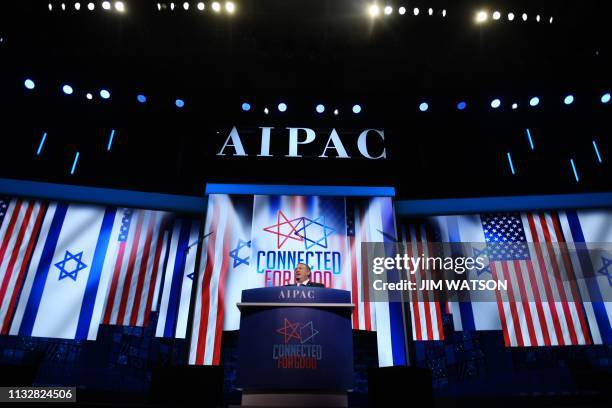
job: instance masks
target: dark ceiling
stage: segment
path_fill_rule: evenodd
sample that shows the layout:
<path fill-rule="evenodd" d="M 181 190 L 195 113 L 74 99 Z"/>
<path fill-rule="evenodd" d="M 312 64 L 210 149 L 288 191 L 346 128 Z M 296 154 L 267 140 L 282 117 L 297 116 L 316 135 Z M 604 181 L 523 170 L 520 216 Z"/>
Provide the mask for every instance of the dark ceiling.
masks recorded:
<path fill-rule="evenodd" d="M 0 20 L 0 94 L 1 124 L 0 177 L 19 178 L 195 195 L 202 193 L 205 182 L 228 182 L 393 185 L 404 198 L 510 195 L 610 191 L 611 106 L 600 102 L 601 95 L 612 90 L 609 19 L 603 2 L 517 1 L 401 1 L 377 2 L 394 7 L 393 15 L 370 18 L 366 11 L 370 2 L 351 0 L 261 0 L 236 2 L 236 14 L 212 13 L 209 0 L 201 13 L 193 0 L 187 12 L 178 1 L 174 11 L 157 9 L 157 2 L 125 0 L 126 12 L 104 11 L 95 0 L 96 11 L 74 10 L 74 1 L 52 3 L 53 11 L 48 11 L 48 1 L 20 1 L 2 5 Z M 359 132 L 368 128 L 384 129 L 388 160 L 318 158 L 333 127 L 351 149 Z M 256 157 L 260 126 L 274 126 L 272 151 L 283 157 L 287 151 L 287 127 L 314 128 L 318 141 L 304 148 L 304 159 Z M 237 126 L 252 157 L 230 158 L 216 155 L 232 126 Z M 481 25 L 474 22 L 477 10 L 488 10 L 490 20 Z M 102 87 L 111 91 L 111 99 L 102 101 L 97 93 Z M 26 77 L 35 80 L 36 88 L 30 92 L 23 87 Z M 69 174 L 77 150 L 81 154 L 75 174 Z M 527 103 L 532 96 L 540 96 L 541 104 L 531 109 Z M 489 102 L 497 96 L 503 102 L 499 110 L 492 109 Z M 111 151 L 106 150 L 111 129 L 117 134 Z M 506 153 L 512 153 L 516 174 L 511 175 Z M 73 85 L 74 95 L 62 95 L 61 85 Z M 320 116 L 313 109 L 318 102 L 326 105 L 326 112 Z M 563 98 L 570 93 L 576 97 L 573 105 L 563 105 Z M 43 133 L 49 134 L 40 155 L 36 154 Z M 282 114 L 275 108 L 280 101 L 287 102 L 288 110 Z M 358 116 L 349 111 L 355 102 L 364 108 Z M 603 160 L 599 163 L 592 148 L 595 139 Z M 173 106 L 176 97 L 186 101 L 183 110 Z M 533 134 L 534 150 L 527 143 L 526 128 Z M 576 181 L 569 160 L 574 159 L 580 180 Z M 465 99 L 468 109 L 458 112 L 456 103 Z M 146 105 L 135 101 L 138 93 L 147 95 Z M 501 10 L 501 19 L 493 22 L 490 12 Z M 251 104 L 252 112 L 240 111 L 244 100 Z M 431 108 L 425 113 L 417 108 L 424 100 Z M 401 5 L 408 9 L 403 17 L 396 12 Z M 514 21 L 507 21 L 508 11 L 516 14 Z M 85 99 L 86 91 L 94 95 L 92 102 Z M 528 22 L 521 21 L 522 12 L 528 13 Z"/>

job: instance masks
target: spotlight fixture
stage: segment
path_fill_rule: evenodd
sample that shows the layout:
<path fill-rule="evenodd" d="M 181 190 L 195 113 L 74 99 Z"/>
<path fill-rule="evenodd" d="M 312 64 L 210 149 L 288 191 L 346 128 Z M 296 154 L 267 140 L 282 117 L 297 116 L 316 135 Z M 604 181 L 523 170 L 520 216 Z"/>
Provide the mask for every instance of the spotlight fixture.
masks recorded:
<path fill-rule="evenodd" d="M 423 102 L 419 105 L 419 109 L 422 113 L 423 112 L 427 111 L 429 107 L 428 104 L 429 103 Z"/>
<path fill-rule="evenodd" d="M 190 6 L 188 2 L 184 2 L 183 5 L 184 10 L 187 10 L 185 11 L 189 10 L 189 6 Z"/>
<path fill-rule="evenodd" d="M 116 11 L 120 12 L 124 12 L 125 10 L 125 6 L 124 2 L 120 1 L 116 1 L 114 4 L 115 8 Z"/>
<path fill-rule="evenodd" d="M 549 20 L 549 23 L 552 24 L 553 22 L 553 17 L 551 16 Z"/>
<path fill-rule="evenodd" d="M 494 11 L 494 13 L 492 15 L 493 20 L 499 20 L 501 17 L 501 13 L 498 11 Z"/>
<path fill-rule="evenodd" d="M 82 5 L 78 2 L 77 2 L 74 4 L 75 10 L 79 11 L 77 10 L 80 10 L 81 6 Z"/>
<path fill-rule="evenodd" d="M 432 16 L 433 14 L 433 9 L 431 8 L 429 8 L 428 11 L 429 16 Z"/>
<path fill-rule="evenodd" d="M 536 21 L 539 22 L 540 22 L 540 18 L 541 20 L 539 13 L 536 17 Z"/>
<path fill-rule="evenodd" d="M 447 12 L 446 9 L 443 9 L 442 12 L 442 17 L 446 17 Z"/>
<path fill-rule="evenodd" d="M 181 108 L 183 108 L 185 104 L 183 100 L 181 99 L 176 99 L 175 102 L 176 107 Z"/>
<path fill-rule="evenodd" d="M 573 103 L 574 101 L 574 96 L 570 94 L 571 95 L 567 95 L 564 99 L 564 103 L 565 105 L 569 105 Z"/>
<path fill-rule="evenodd" d="M 73 89 L 70 85 L 66 84 L 62 86 L 62 91 L 65 93 L 63 94 L 71 95 L 73 93 Z"/>
<path fill-rule="evenodd" d="M 467 105 L 465 101 L 462 101 L 457 104 L 457 109 L 459 110 L 463 110 L 465 109 Z"/>
<path fill-rule="evenodd" d="M 48 10 L 51 11 L 53 10 L 53 6 L 52 3 L 49 3 L 48 6 Z"/>
<path fill-rule="evenodd" d="M 110 10 L 111 7 L 111 3 L 109 1 L 106 1 L 102 2 L 102 8 L 105 10 Z"/>
<path fill-rule="evenodd" d="M 86 98 L 87 100 L 91 100 L 93 99 L 93 95 L 90 93 L 86 93 Z"/>
<path fill-rule="evenodd" d="M 479 23 L 484 23 L 488 18 L 488 13 L 485 11 L 479 11 L 476 15 L 476 22 Z"/>
<path fill-rule="evenodd" d="M 203 11 L 205 8 L 205 4 L 203 2 L 199 2 L 197 5 L 198 10 Z"/>
<path fill-rule="evenodd" d="M 507 17 L 509 21 L 513 21 L 515 17 L 514 13 L 510 12 L 511 13 L 508 13 Z"/>
<path fill-rule="evenodd" d="M 362 109 L 360 105 L 357 104 L 352 107 L 352 109 L 353 113 L 358 114 L 360 113 Z"/>
<path fill-rule="evenodd" d="M 338 116 L 339 112 L 338 108 L 337 110 L 336 108 L 333 112 L 334 115 L 337 116 Z"/>
<path fill-rule="evenodd" d="M 110 92 L 107 90 L 106 89 L 102 89 L 99 94 L 102 99 L 109 99 L 110 97 Z"/>
<path fill-rule="evenodd" d="M 61 7 L 62 11 L 65 11 L 66 9 L 65 3 L 61 3 Z"/>
<path fill-rule="evenodd" d="M 29 90 L 31 90 L 35 88 L 35 84 L 33 80 L 29 79 L 26 79 L 24 82 L 24 86 Z"/>
<path fill-rule="evenodd" d="M 137 95 L 137 101 L 140 103 L 146 103 L 147 99 L 145 95 L 141 94 Z"/>
<path fill-rule="evenodd" d="M 406 12 L 406 8 L 402 6 L 403 7 L 399 7 L 398 11 L 400 15 L 404 15 Z"/>
<path fill-rule="evenodd" d="M 264 114 L 268 115 L 269 113 L 269 111 L 267 107 L 265 107 L 264 110 Z"/>
<path fill-rule="evenodd" d="M 233 14 L 235 10 L 235 4 L 232 2 L 226 2 L 225 4 L 225 8 L 228 13 Z"/>
<path fill-rule="evenodd" d="M 245 102 L 243 103 L 242 103 L 241 107 L 244 112 L 246 112 L 250 111 L 251 107 L 251 105 L 249 103 Z"/>
<path fill-rule="evenodd" d="M 414 8 L 413 11 L 414 16 L 418 16 L 420 11 L 419 12 L 419 8 Z"/>
<path fill-rule="evenodd" d="M 93 11 L 95 8 L 95 4 L 91 2 L 89 3 L 88 3 L 87 7 L 89 11 Z"/>
<path fill-rule="evenodd" d="M 604 93 L 601 97 L 601 103 L 603 103 L 605 104 L 610 102 L 611 98 L 611 97 L 610 93 Z"/>
<path fill-rule="evenodd" d="M 517 103 L 513 103 L 511 106 L 512 109 L 515 110 L 518 108 L 518 104 Z"/>
<path fill-rule="evenodd" d="M 215 1 L 215 2 L 212 3 L 212 7 L 213 11 L 217 12 L 217 13 L 221 11 L 221 7 L 220 3 Z"/>
<path fill-rule="evenodd" d="M 389 15 L 391 14 L 393 10 L 391 6 L 385 6 L 384 9 L 384 13 L 385 15 Z"/>
<path fill-rule="evenodd" d="M 491 103 L 491 107 L 494 109 L 496 109 L 500 107 L 501 105 L 501 100 L 496 98 L 497 99 L 492 100 Z"/>
<path fill-rule="evenodd" d="M 287 110 L 287 106 L 286 103 L 282 102 L 278 104 L 278 109 L 280 112 L 284 112 Z"/>
<path fill-rule="evenodd" d="M 373 4 L 368 7 L 368 12 L 371 17 L 375 17 L 379 15 L 380 11 L 379 7 L 375 4 Z"/>
<path fill-rule="evenodd" d="M 523 21 L 527 21 L 528 17 L 529 16 L 525 13 L 522 14 L 522 19 Z"/>
<path fill-rule="evenodd" d="M 529 105 L 533 107 L 537 106 L 539 103 L 540 102 L 539 97 L 532 97 L 529 102 Z"/>
<path fill-rule="evenodd" d="M 316 109 L 316 112 L 320 114 L 324 112 L 325 110 L 325 108 L 323 104 L 318 104 L 315 109 Z"/>

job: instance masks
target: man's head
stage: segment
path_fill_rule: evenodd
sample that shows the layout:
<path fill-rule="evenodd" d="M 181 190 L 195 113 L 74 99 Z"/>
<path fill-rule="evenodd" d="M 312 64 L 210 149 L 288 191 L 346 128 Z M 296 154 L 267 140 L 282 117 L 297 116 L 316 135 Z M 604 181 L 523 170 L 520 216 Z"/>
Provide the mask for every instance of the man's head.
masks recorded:
<path fill-rule="evenodd" d="M 297 283 L 301 283 L 309 279 L 310 279 L 310 277 L 311 271 L 309 266 L 303 263 L 298 263 L 294 271 L 295 279 Z"/>

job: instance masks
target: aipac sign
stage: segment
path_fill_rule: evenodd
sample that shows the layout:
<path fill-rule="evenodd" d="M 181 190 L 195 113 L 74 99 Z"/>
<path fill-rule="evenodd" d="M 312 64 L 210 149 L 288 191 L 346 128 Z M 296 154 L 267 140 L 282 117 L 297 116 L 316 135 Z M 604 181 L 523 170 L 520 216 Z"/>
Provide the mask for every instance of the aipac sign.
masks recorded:
<path fill-rule="evenodd" d="M 287 147 L 286 154 L 279 157 L 299 158 L 304 156 L 300 150 L 309 145 L 320 145 L 318 158 L 329 158 L 348 159 L 353 158 L 346 149 L 346 142 L 334 128 L 327 135 L 319 137 L 313 129 L 302 127 L 287 127 L 285 138 L 276 137 L 275 143 L 285 143 Z M 259 152 L 247 152 L 245 146 L 237 128 L 233 126 L 216 156 L 241 156 L 276 157 L 271 153 L 272 133 L 273 127 L 260 127 Z M 383 129 L 365 129 L 359 133 L 356 143 L 357 150 L 361 157 L 372 160 L 386 159 L 386 149 L 384 145 L 385 136 Z"/>

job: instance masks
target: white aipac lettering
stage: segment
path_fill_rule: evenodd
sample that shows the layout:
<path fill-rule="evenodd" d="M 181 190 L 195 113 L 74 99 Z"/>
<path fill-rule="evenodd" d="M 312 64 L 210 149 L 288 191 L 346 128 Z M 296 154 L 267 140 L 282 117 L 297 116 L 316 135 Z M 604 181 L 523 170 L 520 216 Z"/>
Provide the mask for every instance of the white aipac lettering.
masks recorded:
<path fill-rule="evenodd" d="M 217 155 L 221 156 L 225 156 L 224 150 L 229 147 L 234 147 L 234 152 L 231 156 L 247 156 L 243 146 L 238 132 L 236 127 L 234 126 L 230 132 L 223 146 Z"/>
<path fill-rule="evenodd" d="M 314 130 L 307 128 L 287 128 L 289 131 L 289 153 L 284 157 L 301 157 L 303 156 L 298 154 L 298 144 L 308 144 L 314 141 L 316 137 Z M 306 139 L 300 141 L 298 137 L 298 131 L 302 130 L 306 132 Z"/>
<path fill-rule="evenodd" d="M 326 158 L 328 157 L 326 153 L 328 149 L 335 149 L 337 153 L 337 158 L 350 158 L 350 156 L 348 155 L 336 130 L 332 128 L 332 130 L 325 147 L 322 153 L 319 157 Z M 331 147 L 330 145 L 331 142 Z"/>
<path fill-rule="evenodd" d="M 382 153 L 378 156 L 374 157 L 370 155 L 367 146 L 367 137 L 369 132 L 372 131 L 378 134 L 384 142 L 384 130 L 370 129 L 366 129 L 359 135 L 358 142 L 358 148 L 361 154 L 365 157 L 369 159 L 379 159 L 386 158 L 386 150 L 387 149 L 383 148 Z"/>

